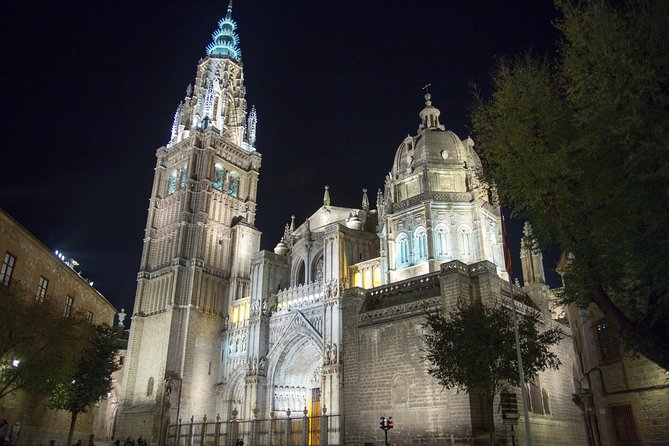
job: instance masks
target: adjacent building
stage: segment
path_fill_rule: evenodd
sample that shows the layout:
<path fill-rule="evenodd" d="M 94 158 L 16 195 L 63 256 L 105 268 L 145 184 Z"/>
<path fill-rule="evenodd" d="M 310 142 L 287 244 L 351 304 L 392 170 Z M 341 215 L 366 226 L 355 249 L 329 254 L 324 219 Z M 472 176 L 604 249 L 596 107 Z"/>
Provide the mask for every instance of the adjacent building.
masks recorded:
<path fill-rule="evenodd" d="M 617 333 L 595 305 L 580 309 L 574 305 L 567 309 L 571 327 L 574 327 L 574 343 L 578 359 L 576 373 L 577 391 L 573 398 L 583 412 L 590 444 L 596 446 L 613 444 L 648 445 L 669 445 L 669 372 L 643 357 L 625 349 Z M 563 255 L 559 269 L 562 270 L 568 261 L 568 257 Z"/>
<path fill-rule="evenodd" d="M 64 317 L 77 313 L 83 314 L 93 324 L 113 324 L 116 309 L 90 283 L 77 272 L 73 261 L 57 255 L 20 224 L 4 211 L 0 209 L 0 253 L 3 257 L 0 273 L 0 286 L 7 287 L 11 290 L 21 288 L 37 301 L 50 300 L 61 306 Z M 47 409 L 43 399 L 20 392 L 15 392 L 0 400 L 0 418 L 5 418 L 14 426 L 15 436 L 19 431 L 22 444 L 46 444 L 49 439 L 55 439 L 59 445 L 66 439 L 70 425 L 69 413 Z M 75 437 L 85 442 L 94 431 L 93 421 L 95 417 L 95 410 L 79 416 L 75 430 Z M 3 311 L 12 311 L 6 307 Z"/>

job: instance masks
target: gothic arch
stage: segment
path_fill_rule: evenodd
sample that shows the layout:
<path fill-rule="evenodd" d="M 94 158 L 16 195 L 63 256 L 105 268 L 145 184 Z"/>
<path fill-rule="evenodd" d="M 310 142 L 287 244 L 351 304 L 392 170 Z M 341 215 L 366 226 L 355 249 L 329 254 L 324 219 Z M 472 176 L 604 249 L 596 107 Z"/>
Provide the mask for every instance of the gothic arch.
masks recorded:
<path fill-rule="evenodd" d="M 267 358 L 268 369 L 267 370 L 270 410 L 284 410 L 288 408 L 287 404 L 295 399 L 294 392 L 308 394 L 310 388 L 320 388 L 320 368 L 322 364 L 323 352 L 323 344 L 322 337 L 303 315 L 298 312 L 286 325 L 282 335 L 268 353 Z M 298 410 L 302 407 L 289 407 L 293 410 Z"/>
<path fill-rule="evenodd" d="M 322 250 L 315 254 L 312 262 L 311 271 L 312 272 L 311 276 L 312 282 L 318 282 L 323 280 L 324 274 L 324 259 Z"/>
<path fill-rule="evenodd" d="M 224 399 L 223 406 L 224 410 L 227 410 L 227 419 L 231 418 L 232 412 L 235 408 L 238 412 L 238 416 L 242 414 L 245 402 L 244 400 L 245 392 L 245 383 L 246 369 L 243 365 L 239 365 L 236 369 L 230 376 L 224 395 L 225 401 Z"/>
<path fill-rule="evenodd" d="M 294 265 L 293 269 L 294 273 L 293 280 L 293 286 L 303 285 L 306 281 L 306 271 L 305 262 L 303 258 L 298 258 L 298 260 L 292 265 Z"/>

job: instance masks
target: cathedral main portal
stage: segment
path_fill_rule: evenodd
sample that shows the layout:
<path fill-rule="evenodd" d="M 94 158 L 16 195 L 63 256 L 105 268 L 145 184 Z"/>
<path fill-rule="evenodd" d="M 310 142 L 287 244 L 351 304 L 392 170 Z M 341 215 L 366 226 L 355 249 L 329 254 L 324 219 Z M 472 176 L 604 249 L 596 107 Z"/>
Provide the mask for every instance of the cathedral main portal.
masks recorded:
<path fill-rule="evenodd" d="M 273 372 L 270 376 L 270 384 L 272 392 L 271 401 L 271 410 L 277 415 L 284 415 L 288 409 L 295 413 L 307 409 L 310 415 L 320 415 L 321 368 L 322 356 L 321 349 L 316 340 L 302 334 L 296 334 L 292 337 L 292 341 L 277 356 L 277 360 Z"/>

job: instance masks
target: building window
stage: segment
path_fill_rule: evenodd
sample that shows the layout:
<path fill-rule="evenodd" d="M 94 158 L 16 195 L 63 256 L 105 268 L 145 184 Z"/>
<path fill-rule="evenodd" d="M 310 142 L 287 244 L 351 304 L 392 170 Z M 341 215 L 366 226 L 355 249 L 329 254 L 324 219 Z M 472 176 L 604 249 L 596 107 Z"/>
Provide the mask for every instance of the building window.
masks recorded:
<path fill-rule="evenodd" d="M 222 190 L 223 189 L 223 185 L 225 174 L 225 170 L 221 163 L 216 163 L 214 167 L 214 172 L 213 187 L 218 190 Z"/>
<path fill-rule="evenodd" d="M 363 286 L 366 290 L 373 287 L 372 277 L 372 273 L 371 269 L 366 269 L 364 273 Z"/>
<path fill-rule="evenodd" d="M 73 301 L 72 297 L 68 295 L 67 297 L 66 295 L 66 300 L 64 312 L 64 316 L 66 317 L 70 317 L 72 312 Z"/>
<path fill-rule="evenodd" d="M 460 236 L 461 252 L 462 255 L 467 256 L 471 255 L 470 238 L 470 230 L 466 227 L 462 227 L 459 231 Z"/>
<path fill-rule="evenodd" d="M 86 319 L 88 322 L 92 322 L 93 316 L 93 312 L 89 311 L 88 311 L 86 315 Z"/>
<path fill-rule="evenodd" d="M 416 263 L 426 260 L 428 256 L 427 249 L 427 237 L 426 232 L 424 228 L 419 228 L 415 234 L 415 247 Z"/>
<path fill-rule="evenodd" d="M 362 288 L 362 274 L 360 271 L 356 271 L 354 274 L 354 287 L 357 287 Z"/>
<path fill-rule="evenodd" d="M 436 230 L 436 246 L 437 256 L 442 258 L 448 256 L 448 233 L 445 227 L 438 227 Z"/>
<path fill-rule="evenodd" d="M 236 197 L 238 196 L 240 180 L 239 174 L 236 172 L 232 171 L 229 175 L 229 183 L 228 192 L 231 196 Z"/>
<path fill-rule="evenodd" d="M 118 360 L 120 366 L 124 365 L 124 358 L 126 357 L 122 356 L 119 356 L 119 362 Z"/>
<path fill-rule="evenodd" d="M 550 414 L 550 407 L 548 394 L 545 388 L 542 388 L 542 394 L 543 406 L 545 414 Z"/>
<path fill-rule="evenodd" d="M 178 175 L 176 170 L 173 170 L 170 175 L 168 183 L 167 194 L 168 196 L 173 194 L 174 193 L 176 189 L 177 177 Z"/>
<path fill-rule="evenodd" d="M 618 445 L 619 444 L 629 445 L 638 444 L 638 439 L 632 412 L 632 409 L 630 405 L 621 405 L 619 406 L 611 406 L 610 410 Z"/>
<path fill-rule="evenodd" d="M 530 407 L 530 411 L 537 414 L 544 414 L 542 396 L 540 388 L 536 381 L 530 381 L 528 385 L 529 391 L 528 393 L 529 397 Z"/>
<path fill-rule="evenodd" d="M 376 287 L 380 286 L 382 284 L 381 275 L 381 270 L 379 266 L 373 268 L 373 286 Z"/>
<path fill-rule="evenodd" d="M 40 303 L 43 302 L 46 295 L 47 290 L 49 281 L 45 277 L 41 276 L 39 280 L 36 292 L 36 302 Z"/>
<path fill-rule="evenodd" d="M 4 258 L 1 270 L 0 271 L 0 283 L 5 286 L 9 286 L 16 261 L 16 257 L 9 252 L 6 252 Z"/>
<path fill-rule="evenodd" d="M 185 163 L 181 166 L 180 173 L 179 188 L 182 189 L 185 187 L 187 179 L 187 163 Z"/>
<path fill-rule="evenodd" d="M 146 394 L 147 396 L 151 396 L 153 394 L 154 382 L 154 378 L 152 377 L 150 377 L 148 381 Z"/>
<path fill-rule="evenodd" d="M 604 320 L 601 320 L 595 324 L 596 331 L 596 335 L 599 347 L 600 360 L 604 362 L 617 360 L 620 358 L 619 347 L 619 342 L 609 323 Z"/>
<path fill-rule="evenodd" d="M 296 276 L 296 280 L 295 284 L 297 285 L 301 285 L 305 284 L 306 280 L 305 273 L 305 266 L 304 261 L 300 261 L 300 262 L 297 269 Z"/>
<path fill-rule="evenodd" d="M 397 244 L 397 268 L 401 268 L 409 265 L 409 242 L 407 236 L 403 234 L 398 237 Z"/>

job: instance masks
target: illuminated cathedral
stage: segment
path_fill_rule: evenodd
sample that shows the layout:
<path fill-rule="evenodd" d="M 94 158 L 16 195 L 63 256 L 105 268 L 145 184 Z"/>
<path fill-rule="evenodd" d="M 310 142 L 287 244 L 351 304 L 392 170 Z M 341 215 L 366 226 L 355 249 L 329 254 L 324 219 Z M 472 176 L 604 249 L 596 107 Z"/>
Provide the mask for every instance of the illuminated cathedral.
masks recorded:
<path fill-rule="evenodd" d="M 293 218 L 273 251 L 260 251 L 260 231 L 254 226 L 261 155 L 256 145 L 257 112 L 248 108 L 237 28 L 230 5 L 198 66 L 195 79 L 176 111 L 168 144 L 158 149 L 123 381 L 122 402 L 117 421 L 117 436 L 149 436 L 154 444 L 232 444 L 240 437 L 252 444 L 359 444 L 381 441 L 379 415 L 394 415 L 393 444 L 413 444 L 418 438 L 436 444 L 470 444 L 486 427 L 476 398 L 441 387 L 429 374 L 421 353 L 424 312 L 451 308 L 458 299 L 500 302 L 511 299 L 503 258 L 500 208 L 478 185 L 475 172 L 481 165 L 471 138 L 463 140 L 440 123 L 440 113 L 427 93 L 416 133 L 400 142 L 394 160 L 380 160 L 392 166 L 383 186 L 371 200 L 364 190 L 359 208 L 333 206 L 328 188 L 324 190 L 323 204 L 299 226 Z M 544 372 L 531 383 L 533 399 L 532 422 L 536 425 L 535 444 L 583 444 L 584 436 L 580 411 L 571 401 L 573 351 L 566 326 L 566 338 L 557 349 L 563 366 L 559 371 Z M 525 287 L 516 291 L 520 311 L 539 310 L 546 325 L 555 324 L 539 252 L 531 248 L 529 229 L 523 255 Z M 312 419 L 328 417 L 316 435 L 284 436 L 283 443 L 272 437 L 273 425 L 292 415 Z M 254 430 L 253 420 L 266 420 L 268 427 Z M 500 417 L 498 431 L 507 435 Z M 199 422 L 200 434 L 193 431 L 193 423 Z"/>

